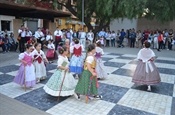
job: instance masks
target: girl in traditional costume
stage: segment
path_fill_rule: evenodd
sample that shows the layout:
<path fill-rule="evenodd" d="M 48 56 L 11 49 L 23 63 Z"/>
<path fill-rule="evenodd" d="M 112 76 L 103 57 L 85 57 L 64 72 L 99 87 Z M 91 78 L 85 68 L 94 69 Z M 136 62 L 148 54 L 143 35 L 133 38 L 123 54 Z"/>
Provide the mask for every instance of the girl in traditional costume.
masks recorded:
<path fill-rule="evenodd" d="M 68 51 L 67 57 L 69 61 L 71 56 L 70 49 L 70 40 L 68 39 L 65 40 L 65 45 Z"/>
<path fill-rule="evenodd" d="M 31 53 L 32 49 L 32 45 L 28 44 L 26 46 L 26 50 L 25 52 L 20 54 L 19 57 L 19 59 L 21 63 L 19 70 L 17 74 L 14 79 L 14 82 L 20 85 L 28 88 L 33 88 L 31 87 L 35 86 L 36 82 L 35 71 L 34 65 L 32 64 L 33 60 L 33 57 Z"/>
<path fill-rule="evenodd" d="M 75 80 L 71 73 L 69 73 L 69 62 L 67 57 L 66 56 L 68 52 L 67 48 L 64 45 L 61 49 L 61 47 L 57 50 L 59 50 L 59 54 L 60 54 L 58 59 L 58 63 L 56 64 L 58 64 L 57 69 L 48 81 L 44 87 L 44 89 L 46 93 L 51 95 L 54 96 L 69 96 L 74 94 L 74 90 L 76 85 L 76 81 Z"/>
<path fill-rule="evenodd" d="M 86 97 L 86 101 L 87 103 L 90 96 L 96 98 L 102 98 L 102 96 L 98 95 L 98 83 L 96 75 L 97 77 L 97 75 L 95 71 L 96 63 L 95 57 L 94 56 L 96 51 L 95 50 L 95 46 L 94 44 L 90 44 L 87 49 L 87 56 L 85 60 L 84 69 L 82 73 L 82 76 L 81 76 L 75 89 L 75 95 L 77 99 L 80 99 L 80 95 L 85 95 Z"/>
<path fill-rule="evenodd" d="M 80 75 L 82 73 L 83 69 L 83 65 L 84 61 L 82 53 L 83 50 L 84 52 L 84 50 L 83 46 L 79 44 L 79 40 L 78 39 L 74 39 L 74 43 L 76 44 L 71 47 L 70 48 L 70 52 L 72 55 L 70 63 L 70 72 L 72 72 L 76 74 L 76 78 L 78 78 L 78 73 Z"/>
<path fill-rule="evenodd" d="M 57 55 L 55 51 L 55 47 L 52 41 L 53 40 L 48 40 L 48 45 L 46 46 L 48 49 L 47 53 L 46 54 L 47 59 L 51 62 L 48 63 L 52 63 L 54 59 L 55 59 Z"/>
<path fill-rule="evenodd" d="M 96 59 L 96 68 L 97 78 L 100 79 L 105 79 L 107 76 L 107 74 L 104 69 L 104 65 L 102 61 L 102 57 L 100 56 L 104 55 L 103 49 L 101 47 L 101 42 L 98 40 L 96 43 L 96 51 L 95 55 Z"/>
<path fill-rule="evenodd" d="M 160 83 L 161 80 L 160 77 L 158 70 L 155 65 L 153 61 L 154 61 L 155 55 L 155 54 L 150 48 L 150 43 L 146 41 L 144 45 L 144 48 L 139 51 L 137 58 L 139 60 L 134 75 L 132 79 L 132 83 L 133 82 L 137 84 L 144 85 L 148 85 L 148 89 L 146 90 L 151 91 L 151 85 L 154 85 Z"/>
<path fill-rule="evenodd" d="M 41 81 L 39 80 L 44 80 L 46 77 L 46 67 L 44 62 L 47 62 L 48 64 L 48 61 L 44 53 L 41 49 L 41 44 L 40 43 L 36 43 L 35 45 L 35 49 L 32 53 L 32 54 L 34 57 L 34 63 L 36 76 L 37 82 L 38 83 Z"/>

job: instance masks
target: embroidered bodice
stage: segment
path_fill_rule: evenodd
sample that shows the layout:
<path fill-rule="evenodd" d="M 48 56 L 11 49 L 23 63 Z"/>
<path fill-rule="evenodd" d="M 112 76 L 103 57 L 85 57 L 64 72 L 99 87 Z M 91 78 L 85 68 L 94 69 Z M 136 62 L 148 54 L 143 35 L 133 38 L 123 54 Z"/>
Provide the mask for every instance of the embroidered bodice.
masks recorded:
<path fill-rule="evenodd" d="M 99 52 L 100 53 L 96 52 L 95 57 L 98 58 L 96 59 L 101 58 L 102 54 Z"/>
<path fill-rule="evenodd" d="M 74 55 L 77 56 L 81 56 L 82 48 L 81 47 L 77 48 L 74 47 L 73 52 Z"/>
<path fill-rule="evenodd" d="M 91 68 L 95 69 L 96 65 L 96 61 L 94 57 L 92 56 L 87 56 L 86 61 L 85 59 L 84 69 L 87 70 L 87 64 L 88 62 L 91 66 Z"/>

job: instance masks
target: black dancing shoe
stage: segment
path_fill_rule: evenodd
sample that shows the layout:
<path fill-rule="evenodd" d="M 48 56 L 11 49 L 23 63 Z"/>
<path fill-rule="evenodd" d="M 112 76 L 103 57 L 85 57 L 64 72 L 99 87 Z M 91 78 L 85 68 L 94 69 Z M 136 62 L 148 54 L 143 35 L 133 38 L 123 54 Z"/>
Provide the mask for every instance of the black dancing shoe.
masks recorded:
<path fill-rule="evenodd" d="M 76 93 L 74 93 L 74 97 L 78 100 L 80 100 L 80 95 Z"/>
<path fill-rule="evenodd" d="M 93 97 L 96 99 L 102 99 L 102 95 L 97 95 Z"/>

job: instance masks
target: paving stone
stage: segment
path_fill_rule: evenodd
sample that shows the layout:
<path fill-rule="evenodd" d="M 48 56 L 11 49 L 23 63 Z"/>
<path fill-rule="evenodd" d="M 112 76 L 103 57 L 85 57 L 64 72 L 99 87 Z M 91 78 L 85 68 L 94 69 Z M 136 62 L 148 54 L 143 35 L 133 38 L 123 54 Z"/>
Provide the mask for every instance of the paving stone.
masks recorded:
<path fill-rule="evenodd" d="M 121 63 L 113 62 L 105 62 L 104 64 L 105 66 L 116 67 L 118 68 L 121 67 L 125 65 L 125 63 Z"/>
<path fill-rule="evenodd" d="M 108 85 L 101 83 L 100 82 L 99 94 L 103 96 L 102 100 L 109 101 L 107 102 L 117 103 L 123 96 L 128 90 L 128 88 L 118 87 L 119 86 Z M 106 93 L 107 92 L 109 93 Z"/>
<path fill-rule="evenodd" d="M 173 97 L 172 102 L 171 111 L 171 115 L 175 115 L 175 97 Z"/>
<path fill-rule="evenodd" d="M 156 59 L 155 62 L 160 63 L 173 64 L 175 64 L 175 58 L 174 61 L 166 60 Z"/>
<path fill-rule="evenodd" d="M 15 71 L 19 69 L 19 66 L 15 65 L 8 65 L 10 66 L 0 67 L 0 72 L 5 73 L 12 72 L 10 71 Z"/>
<path fill-rule="evenodd" d="M 169 96 L 173 96 L 173 91 L 174 85 L 173 84 L 165 83 L 162 82 L 156 85 L 151 86 L 151 92 L 154 93 L 161 94 Z M 136 85 L 131 88 L 144 91 L 147 91 L 147 86 L 146 85 L 136 86 Z M 170 90 L 167 90 L 168 89 Z"/>
<path fill-rule="evenodd" d="M 109 55 L 120 56 L 124 54 L 113 53 L 109 53 L 106 55 Z"/>
<path fill-rule="evenodd" d="M 102 57 L 105 66 L 104 69 L 108 74 L 107 78 L 103 80 L 99 80 L 100 87 L 99 88 L 99 94 L 103 95 L 102 100 L 93 99 L 89 101 L 87 105 L 85 102 L 85 96 L 81 96 L 81 100 L 76 100 L 74 96 L 68 97 L 60 98 L 60 101 L 57 101 L 57 97 L 53 97 L 45 93 L 43 89 L 44 84 L 46 83 L 54 72 L 57 66 L 57 61 L 51 64 L 46 64 L 47 76 L 46 80 L 40 82 L 42 83 L 36 85 L 33 89 L 25 91 L 18 85 L 12 82 L 15 75 L 19 68 L 19 62 L 15 63 L 15 65 L 11 65 L 3 67 L 0 64 L 0 93 L 4 94 L 28 105 L 32 108 L 33 107 L 54 115 L 59 115 L 57 114 L 66 115 L 81 115 L 85 114 L 92 115 L 128 115 L 151 115 L 155 114 L 164 115 L 174 115 L 175 105 L 175 76 L 174 72 L 175 69 L 174 58 L 161 57 L 161 56 L 157 58 L 155 63 L 159 70 L 160 74 L 162 80 L 160 84 L 152 86 L 152 91 L 150 92 L 147 91 L 147 86 L 135 86 L 131 81 L 138 61 L 136 59 L 137 55 L 129 54 L 108 53 L 104 52 L 106 53 Z M 3 109 L 7 113 L 9 105 L 15 105 L 15 103 L 7 105 Z M 7 115 L 15 115 L 13 111 L 9 111 Z M 30 110 L 25 110 L 26 113 L 30 113 Z M 121 49 L 123 53 L 125 51 Z"/>
<path fill-rule="evenodd" d="M 116 58 L 123 59 L 127 59 L 132 60 L 137 59 L 135 57 L 131 57 L 121 56 Z"/>
<path fill-rule="evenodd" d="M 55 105 L 59 103 L 68 98 L 69 97 L 60 97 L 58 102 L 58 97 L 54 97 L 47 94 L 45 92 L 43 89 L 43 87 L 40 88 L 35 90 L 30 92 L 31 93 L 27 93 L 20 96 L 16 98 L 15 99 L 31 106 L 39 109 L 45 111 L 49 109 Z"/>
<path fill-rule="evenodd" d="M 131 108 L 125 106 L 117 105 L 119 104 L 115 105 L 115 107 L 107 114 L 110 115 L 157 115 L 155 114 L 154 114 L 143 111 Z"/>
<path fill-rule="evenodd" d="M 14 78 L 15 77 L 7 74 L 1 74 L 0 77 L 0 85 L 2 85 L 13 81 Z"/>
<path fill-rule="evenodd" d="M 102 57 L 103 62 L 104 61 L 108 61 L 112 59 L 114 58 L 112 58 Z"/>
<path fill-rule="evenodd" d="M 159 72 L 162 73 L 166 74 L 175 75 L 175 69 L 163 68 L 158 68 Z"/>
<path fill-rule="evenodd" d="M 111 73 L 112 74 L 121 75 L 131 77 L 134 75 L 134 70 L 132 70 L 120 68 L 120 69 L 117 70 Z"/>

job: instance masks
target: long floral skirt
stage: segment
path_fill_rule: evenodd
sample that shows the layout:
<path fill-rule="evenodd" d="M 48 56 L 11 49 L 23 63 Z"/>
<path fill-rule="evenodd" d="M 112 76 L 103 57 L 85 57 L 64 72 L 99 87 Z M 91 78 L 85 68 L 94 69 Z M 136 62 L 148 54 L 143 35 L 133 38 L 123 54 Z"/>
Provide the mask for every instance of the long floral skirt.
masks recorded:
<path fill-rule="evenodd" d="M 75 92 L 82 95 L 97 95 L 98 94 L 97 83 L 96 77 L 94 77 L 91 79 L 90 79 L 92 75 L 90 71 L 86 70 L 84 70 L 81 77 L 80 78 L 77 85 L 75 89 Z"/>

